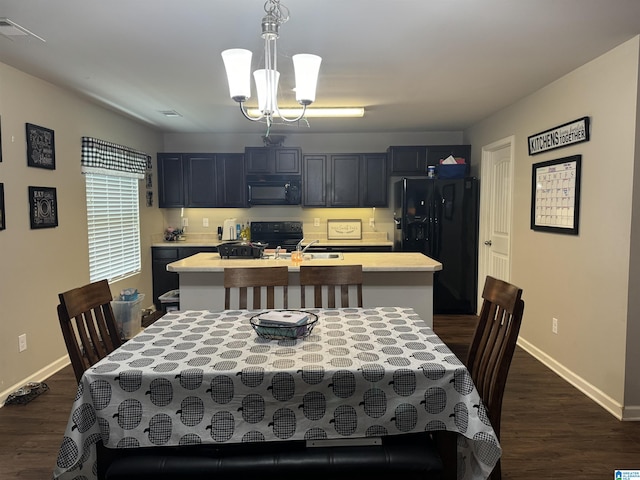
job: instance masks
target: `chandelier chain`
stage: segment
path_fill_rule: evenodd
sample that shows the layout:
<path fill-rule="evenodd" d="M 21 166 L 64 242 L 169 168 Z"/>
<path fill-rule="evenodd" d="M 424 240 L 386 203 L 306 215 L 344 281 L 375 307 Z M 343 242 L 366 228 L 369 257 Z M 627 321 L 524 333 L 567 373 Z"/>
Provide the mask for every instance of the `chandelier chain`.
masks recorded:
<path fill-rule="evenodd" d="M 281 4 L 280 0 L 267 0 L 264 5 L 264 9 L 267 14 L 271 15 L 275 18 L 279 25 L 283 24 L 289 20 L 289 10 L 286 6 Z"/>

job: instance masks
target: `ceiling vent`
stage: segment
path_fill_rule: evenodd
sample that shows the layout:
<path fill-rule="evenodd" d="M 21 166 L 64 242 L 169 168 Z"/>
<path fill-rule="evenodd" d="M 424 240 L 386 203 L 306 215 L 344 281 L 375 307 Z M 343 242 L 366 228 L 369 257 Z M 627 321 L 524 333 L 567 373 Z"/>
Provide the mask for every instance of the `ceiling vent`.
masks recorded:
<path fill-rule="evenodd" d="M 166 110 L 158 112 L 167 117 L 173 118 L 178 117 L 182 117 L 182 115 L 176 111 L 174 110 Z"/>

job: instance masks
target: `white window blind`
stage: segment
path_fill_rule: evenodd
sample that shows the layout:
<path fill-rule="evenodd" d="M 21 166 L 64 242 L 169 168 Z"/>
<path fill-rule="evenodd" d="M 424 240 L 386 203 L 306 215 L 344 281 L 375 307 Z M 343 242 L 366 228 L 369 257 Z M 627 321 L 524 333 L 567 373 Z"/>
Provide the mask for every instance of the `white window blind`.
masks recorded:
<path fill-rule="evenodd" d="M 139 272 L 141 268 L 140 249 L 138 178 L 98 173 L 85 172 L 87 205 L 90 282 L 106 279 L 112 282 Z"/>

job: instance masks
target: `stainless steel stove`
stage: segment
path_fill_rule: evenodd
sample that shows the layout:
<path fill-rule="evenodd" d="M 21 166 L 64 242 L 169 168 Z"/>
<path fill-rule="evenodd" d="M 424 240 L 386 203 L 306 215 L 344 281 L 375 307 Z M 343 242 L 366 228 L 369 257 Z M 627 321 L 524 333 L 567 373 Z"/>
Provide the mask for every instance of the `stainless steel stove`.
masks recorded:
<path fill-rule="evenodd" d="M 275 248 L 279 246 L 289 251 L 294 250 L 296 246 L 303 238 L 303 226 L 301 221 L 282 221 L 278 222 L 251 222 L 250 233 L 252 242 L 268 243 L 268 248 Z"/>

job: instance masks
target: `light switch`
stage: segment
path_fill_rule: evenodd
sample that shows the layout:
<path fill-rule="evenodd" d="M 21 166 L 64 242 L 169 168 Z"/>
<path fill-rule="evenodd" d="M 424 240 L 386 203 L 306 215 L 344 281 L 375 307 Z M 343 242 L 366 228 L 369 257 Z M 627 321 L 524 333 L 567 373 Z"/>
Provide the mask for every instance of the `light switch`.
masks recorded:
<path fill-rule="evenodd" d="M 320 225 L 320 219 L 318 218 L 314 218 L 314 227 L 319 227 Z"/>
<path fill-rule="evenodd" d="M 207 218 L 203 218 L 203 227 L 208 227 L 209 225 L 209 219 Z"/>

